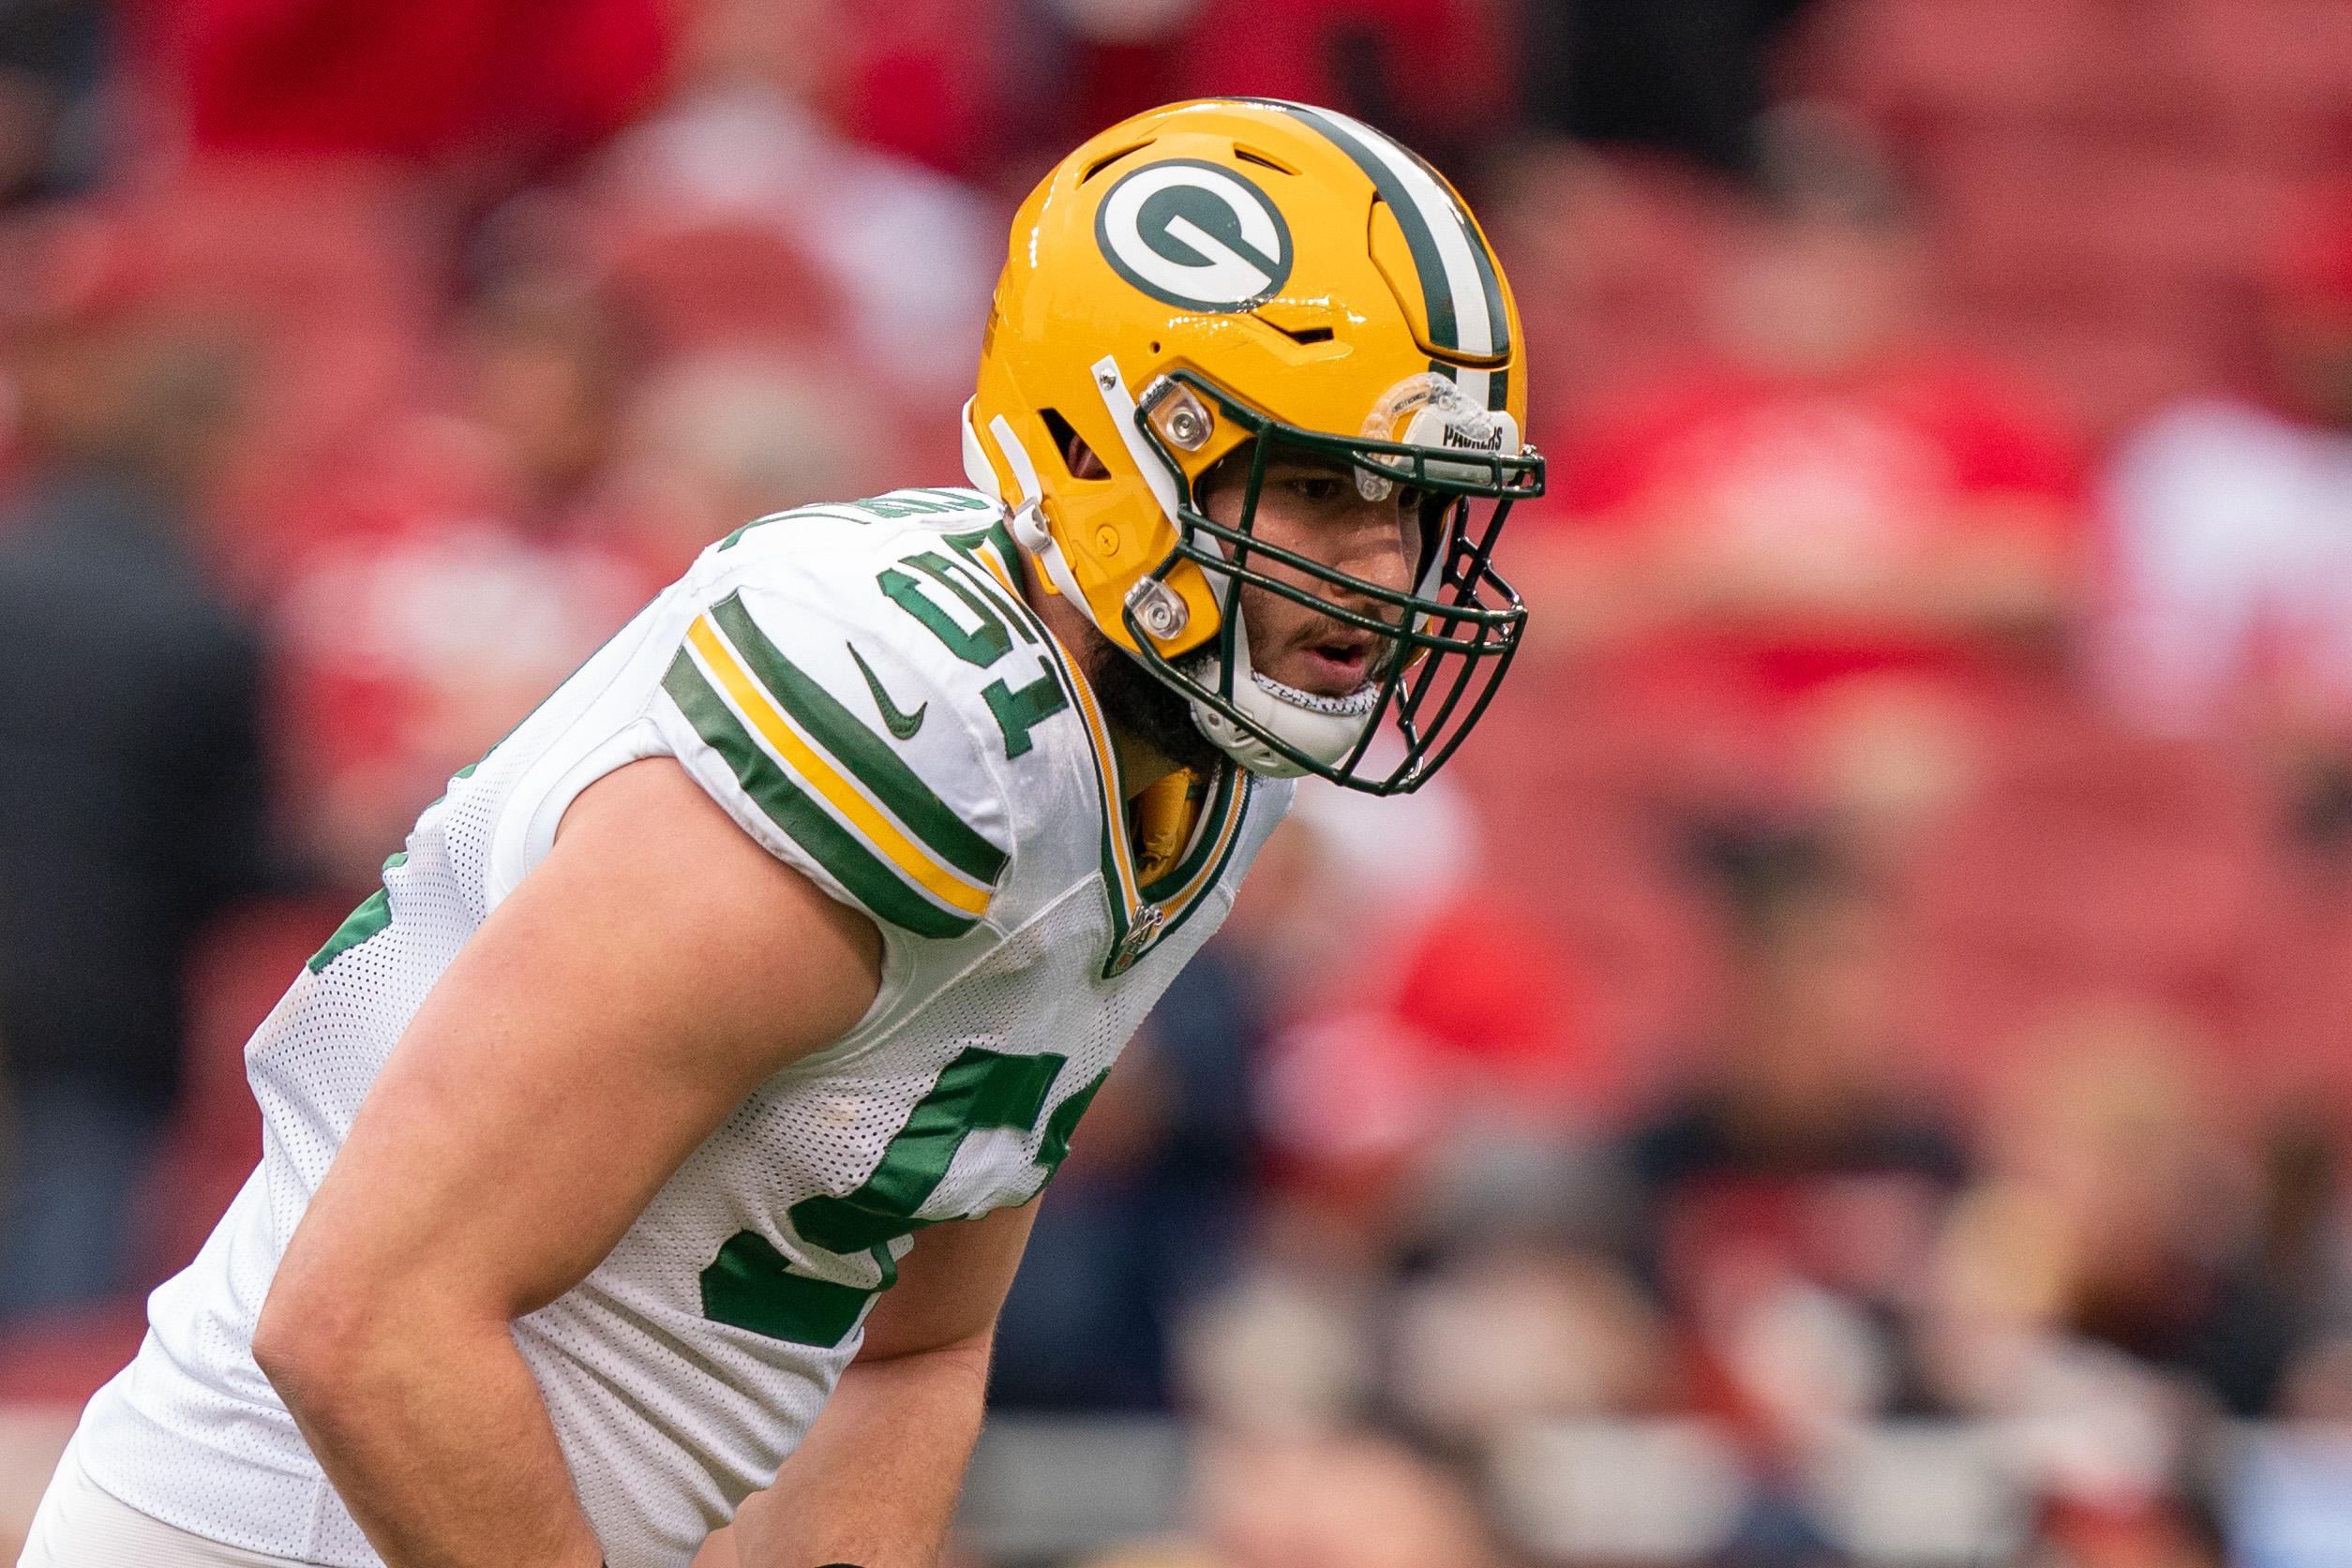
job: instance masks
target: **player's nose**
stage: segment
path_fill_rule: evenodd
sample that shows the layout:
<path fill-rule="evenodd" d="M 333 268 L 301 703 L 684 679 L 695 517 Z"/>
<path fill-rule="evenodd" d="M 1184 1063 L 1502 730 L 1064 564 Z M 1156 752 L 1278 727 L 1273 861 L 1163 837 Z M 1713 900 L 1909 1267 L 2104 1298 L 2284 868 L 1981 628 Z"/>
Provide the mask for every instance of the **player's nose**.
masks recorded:
<path fill-rule="evenodd" d="M 1369 502 L 1350 513 L 1331 563 L 1336 571 L 1359 583 L 1392 593 L 1403 593 L 1412 587 L 1414 561 L 1408 551 L 1408 542 L 1393 504 Z M 1346 589 L 1338 600 L 1347 607 L 1392 620 L 1381 612 L 1391 607 L 1359 590 Z"/>

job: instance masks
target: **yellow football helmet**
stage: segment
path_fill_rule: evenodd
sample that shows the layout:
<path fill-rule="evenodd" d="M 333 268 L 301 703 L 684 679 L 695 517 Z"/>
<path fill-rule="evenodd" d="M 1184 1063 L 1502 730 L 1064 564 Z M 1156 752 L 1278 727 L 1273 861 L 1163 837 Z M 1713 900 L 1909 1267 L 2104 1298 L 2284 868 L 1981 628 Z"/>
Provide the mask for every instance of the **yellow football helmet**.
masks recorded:
<path fill-rule="evenodd" d="M 1187 696 L 1202 731 L 1243 766 L 1274 775 L 1311 772 L 1382 795 L 1416 787 L 1449 755 L 1483 710 L 1517 647 L 1526 613 L 1490 559 L 1512 501 L 1542 493 L 1543 459 L 1522 442 L 1525 386 L 1518 316 L 1499 264 L 1460 196 L 1424 162 L 1384 134 L 1334 112 L 1269 99 L 1212 99 L 1153 110 L 1104 130 L 1059 163 L 1018 210 L 964 426 L 965 462 L 973 483 L 1013 511 L 1012 532 L 1049 589 L 1073 601 L 1103 634 Z M 1403 485 L 1421 498 L 1422 558 L 1416 586 L 1401 594 L 1254 539 L 1251 527 L 1269 459 L 1285 453 L 1345 466 L 1372 500 Z M 1389 639 L 1377 679 L 1346 699 L 1298 692 L 1251 668 L 1239 595 L 1247 582 Z M 1249 475 L 1238 524 L 1219 524 L 1194 502 L 1202 474 L 1245 446 Z M 1380 612 L 1368 615 L 1260 569 L 1268 560 Z M 1073 433 L 1099 456 L 1109 475 L 1076 478 L 1064 458 Z M 1404 746 L 1367 759 L 1386 717 Z"/>

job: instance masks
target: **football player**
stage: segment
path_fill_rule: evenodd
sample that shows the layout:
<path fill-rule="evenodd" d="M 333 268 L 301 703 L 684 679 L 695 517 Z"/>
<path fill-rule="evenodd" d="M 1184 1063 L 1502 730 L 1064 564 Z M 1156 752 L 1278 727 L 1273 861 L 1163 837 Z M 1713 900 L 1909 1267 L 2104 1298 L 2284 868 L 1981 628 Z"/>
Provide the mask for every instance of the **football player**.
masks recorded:
<path fill-rule="evenodd" d="M 762 518 L 720 541 L 422 814 L 377 892 L 313 956 L 247 1047 L 265 1154 L 194 1263 L 154 1294 L 143 1348 L 89 1406 L 35 1525 L 29 1568 L 239 1563 L 516 1568 L 681 1568 L 721 1526 L 743 1568 L 933 1563 L 981 1418 L 992 1328 L 1042 1188 L 1123 1042 L 1220 919 L 1301 773 L 1386 794 L 1427 779 L 1476 722 L 1518 642 L 1524 612 L 1489 560 L 1505 513 L 1541 486 L 1541 459 L 1521 441 L 1525 377 L 1512 296 L 1480 231 L 1451 187 L 1391 139 L 1339 114 L 1272 100 L 1211 100 L 1152 112 L 1105 130 L 1057 166 L 1018 211 L 963 431 L 970 488 L 911 489 Z"/>

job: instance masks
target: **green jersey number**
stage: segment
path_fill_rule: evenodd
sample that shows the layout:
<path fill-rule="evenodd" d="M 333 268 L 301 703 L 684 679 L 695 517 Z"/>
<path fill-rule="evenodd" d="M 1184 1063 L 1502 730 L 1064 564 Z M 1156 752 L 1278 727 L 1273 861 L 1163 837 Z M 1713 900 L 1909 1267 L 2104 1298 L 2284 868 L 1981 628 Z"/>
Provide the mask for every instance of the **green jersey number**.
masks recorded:
<path fill-rule="evenodd" d="M 944 1179 L 958 1149 L 969 1133 L 988 1127 L 1037 1131 L 1051 1088 L 1067 1059 L 1059 1054 L 1011 1055 L 975 1047 L 966 1050 L 941 1072 L 864 1182 L 847 1196 L 818 1195 L 793 1204 L 786 1214 L 794 1232 L 810 1246 L 846 1258 L 865 1251 L 880 1270 L 880 1284 L 866 1289 L 798 1273 L 768 1238 L 749 1230 L 730 1237 L 699 1277 L 705 1317 L 773 1338 L 821 1348 L 834 1348 L 856 1327 L 869 1300 L 896 1281 L 892 1242 L 936 1221 L 914 1217 Z M 1046 1121 L 1035 1163 L 1049 1179 L 1068 1153 L 1071 1133 L 1103 1080 L 1100 1076 L 1060 1102 Z"/>
<path fill-rule="evenodd" d="M 995 592 L 977 569 L 927 550 L 906 559 L 921 577 L 889 567 L 876 577 L 884 594 L 911 616 L 963 662 L 982 669 L 993 668 L 1012 651 L 1013 636 L 1033 644 L 1036 636 L 1018 616 L 1008 616 L 991 602 Z M 1016 688 L 1001 678 L 983 688 L 982 694 L 1002 733 L 1008 761 L 1030 751 L 1032 726 L 1069 707 L 1069 697 L 1049 664 L 1039 678 Z M 952 607 L 939 599 L 932 584 L 945 590 L 954 602 Z"/>

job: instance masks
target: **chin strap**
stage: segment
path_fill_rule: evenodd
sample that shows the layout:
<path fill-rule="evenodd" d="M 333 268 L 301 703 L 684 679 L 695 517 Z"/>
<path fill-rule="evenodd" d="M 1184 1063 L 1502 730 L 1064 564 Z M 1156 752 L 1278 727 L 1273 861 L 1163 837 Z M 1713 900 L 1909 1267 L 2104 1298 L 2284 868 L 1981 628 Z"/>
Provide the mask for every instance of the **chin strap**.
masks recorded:
<path fill-rule="evenodd" d="M 1003 415 L 993 417 L 989 428 L 1022 499 L 1020 504 L 1011 509 L 1008 526 L 1018 546 L 1036 560 L 1052 588 L 1100 627 L 1091 604 L 1077 584 L 1058 545 L 1041 515 L 1041 487 L 1033 461 Z M 978 488 L 1002 494 L 1002 480 L 991 464 L 972 419 L 972 401 L 966 400 L 962 422 L 964 463 L 968 480 Z"/>
<path fill-rule="evenodd" d="M 1247 623 L 1236 608 L 1234 644 L 1236 669 L 1230 701 L 1239 712 L 1318 761 L 1333 766 L 1358 743 L 1369 716 L 1318 710 L 1289 700 L 1255 671 L 1251 660 Z M 1036 560 L 1049 584 L 1101 631 L 1092 605 L 1076 583 L 1059 545 L 1041 515 L 1041 488 L 1034 463 L 1007 420 L 1000 414 L 990 420 L 989 432 L 1022 500 L 1011 512 L 1009 527 L 1018 546 Z M 1136 407 L 1113 359 L 1107 356 L 1092 366 L 1095 381 L 1133 461 L 1171 522 L 1178 526 L 1174 481 L 1136 426 Z M 1308 770 L 1195 696 L 1187 700 L 1197 728 L 1221 751 L 1249 771 L 1275 777 L 1296 777 Z M 961 426 L 966 475 L 976 488 L 1003 494 L 1002 478 L 988 456 L 967 400 Z M 1223 673 L 1214 653 L 1200 655 L 1201 684 L 1218 690 Z M 1222 573 L 1203 565 L 1221 601 L 1230 581 Z"/>
<path fill-rule="evenodd" d="M 1281 685 L 1256 672 L 1251 661 L 1246 619 L 1236 618 L 1235 643 L 1236 672 L 1229 700 L 1239 713 L 1326 767 L 1335 766 L 1358 744 L 1372 715 L 1372 704 L 1358 713 L 1311 707 L 1284 696 Z M 1277 777 L 1296 777 L 1309 770 L 1197 697 L 1189 702 L 1198 729 L 1230 757 L 1251 771 Z M 1217 689 L 1222 675 L 1216 654 L 1201 655 L 1201 684 Z"/>

